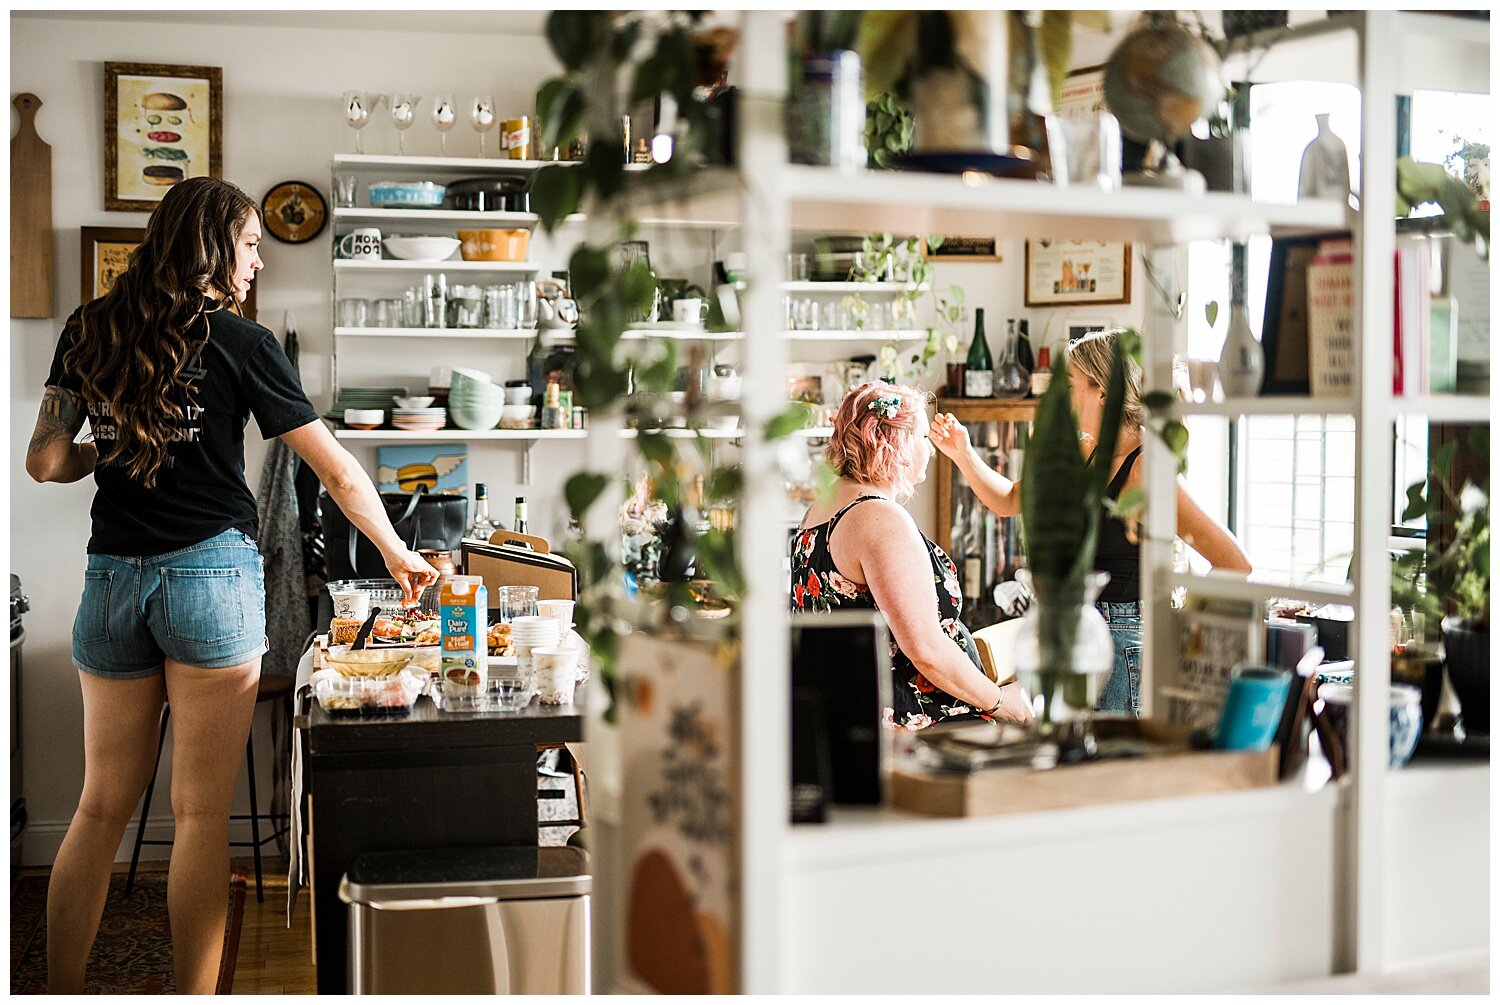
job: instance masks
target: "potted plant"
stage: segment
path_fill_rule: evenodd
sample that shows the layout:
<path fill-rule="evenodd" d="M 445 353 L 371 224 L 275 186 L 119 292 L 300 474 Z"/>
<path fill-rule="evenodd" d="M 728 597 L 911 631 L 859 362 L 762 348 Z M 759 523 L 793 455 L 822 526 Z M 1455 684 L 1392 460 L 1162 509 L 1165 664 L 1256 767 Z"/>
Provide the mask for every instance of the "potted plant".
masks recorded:
<path fill-rule="evenodd" d="M 1408 487 L 1408 501 L 1402 520 L 1426 517 L 1427 539 L 1425 550 L 1406 554 L 1397 560 L 1392 590 L 1393 602 L 1430 623 L 1440 618 L 1445 670 L 1459 702 L 1466 733 L 1489 734 L 1490 519 L 1488 479 L 1482 475 L 1457 479 L 1453 476 L 1460 440 L 1446 442 L 1434 457 L 1428 479 Z M 1487 427 L 1473 427 L 1468 437 L 1468 452 L 1477 462 L 1476 471 L 1488 470 L 1489 439 Z"/>

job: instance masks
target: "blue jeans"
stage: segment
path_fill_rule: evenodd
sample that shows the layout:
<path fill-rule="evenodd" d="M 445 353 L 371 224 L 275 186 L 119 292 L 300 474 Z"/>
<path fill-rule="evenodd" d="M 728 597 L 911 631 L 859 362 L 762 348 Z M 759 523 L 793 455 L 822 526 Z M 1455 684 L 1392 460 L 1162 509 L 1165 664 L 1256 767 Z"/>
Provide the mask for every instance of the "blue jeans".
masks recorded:
<path fill-rule="evenodd" d="M 222 668 L 246 663 L 267 652 L 263 563 L 254 539 L 233 528 L 190 547 L 157 556 L 88 555 L 83 592 L 73 629 L 73 660 L 82 671 L 109 679 L 139 679 L 163 673 L 165 658 L 201 668 Z"/>
<path fill-rule="evenodd" d="M 1096 708 L 1100 712 L 1129 712 L 1138 717 L 1140 712 L 1141 606 L 1138 602 L 1110 603 L 1100 602 L 1095 605 L 1109 625 L 1115 651 L 1113 667 Z"/>

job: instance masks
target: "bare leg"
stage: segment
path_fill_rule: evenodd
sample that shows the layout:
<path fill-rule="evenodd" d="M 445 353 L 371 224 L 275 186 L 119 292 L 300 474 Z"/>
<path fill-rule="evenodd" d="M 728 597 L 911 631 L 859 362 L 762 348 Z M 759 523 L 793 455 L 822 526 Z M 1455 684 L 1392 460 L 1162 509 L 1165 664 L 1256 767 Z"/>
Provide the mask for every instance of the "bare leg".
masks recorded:
<path fill-rule="evenodd" d="M 173 722 L 172 800 L 176 829 L 169 873 L 168 896 L 177 990 L 180 994 L 212 994 L 217 979 L 227 910 L 229 866 L 228 828 L 231 805 L 254 709 L 261 659 L 256 660 L 230 668 L 204 669 L 167 660 L 166 681 Z"/>
<path fill-rule="evenodd" d="M 116 851 L 152 772 L 165 690 L 162 675 L 126 681 L 107 679 L 80 672 L 84 717 L 85 778 L 79 805 L 55 859 L 49 882 L 47 915 L 48 987 L 50 993 L 82 993 L 85 966 L 100 924 Z"/>

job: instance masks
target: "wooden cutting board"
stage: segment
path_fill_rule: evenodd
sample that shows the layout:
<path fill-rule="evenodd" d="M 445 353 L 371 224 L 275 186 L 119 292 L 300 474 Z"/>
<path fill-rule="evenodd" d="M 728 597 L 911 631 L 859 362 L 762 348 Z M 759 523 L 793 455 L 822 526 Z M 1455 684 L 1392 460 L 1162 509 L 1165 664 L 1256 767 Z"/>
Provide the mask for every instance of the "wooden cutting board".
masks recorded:
<path fill-rule="evenodd" d="M 50 318 L 54 312 L 54 264 L 53 251 L 51 147 L 40 138 L 35 126 L 35 116 L 42 103 L 36 95 L 24 92 L 13 100 L 19 114 L 19 128 L 11 142 L 11 317 Z"/>

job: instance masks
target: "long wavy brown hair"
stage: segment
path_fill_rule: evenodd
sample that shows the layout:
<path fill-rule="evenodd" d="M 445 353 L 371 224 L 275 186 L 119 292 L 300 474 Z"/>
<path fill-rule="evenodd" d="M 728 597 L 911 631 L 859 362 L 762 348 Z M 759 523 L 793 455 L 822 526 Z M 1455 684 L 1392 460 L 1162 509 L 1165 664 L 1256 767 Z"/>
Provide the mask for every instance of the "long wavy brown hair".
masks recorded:
<path fill-rule="evenodd" d="M 143 242 L 131 253 L 127 267 L 105 296 L 82 307 L 80 335 L 64 357 L 64 367 L 81 378 L 83 395 L 88 402 L 107 403 L 116 431 L 113 447 L 100 463 L 120 461 L 129 476 L 151 488 L 168 457 L 168 448 L 186 417 L 192 387 L 182 372 L 209 333 L 205 312 L 217 304 L 239 311 L 233 292 L 237 242 L 250 215 L 259 211 L 255 202 L 237 186 L 221 180 L 198 176 L 172 186 L 150 218 Z"/>

